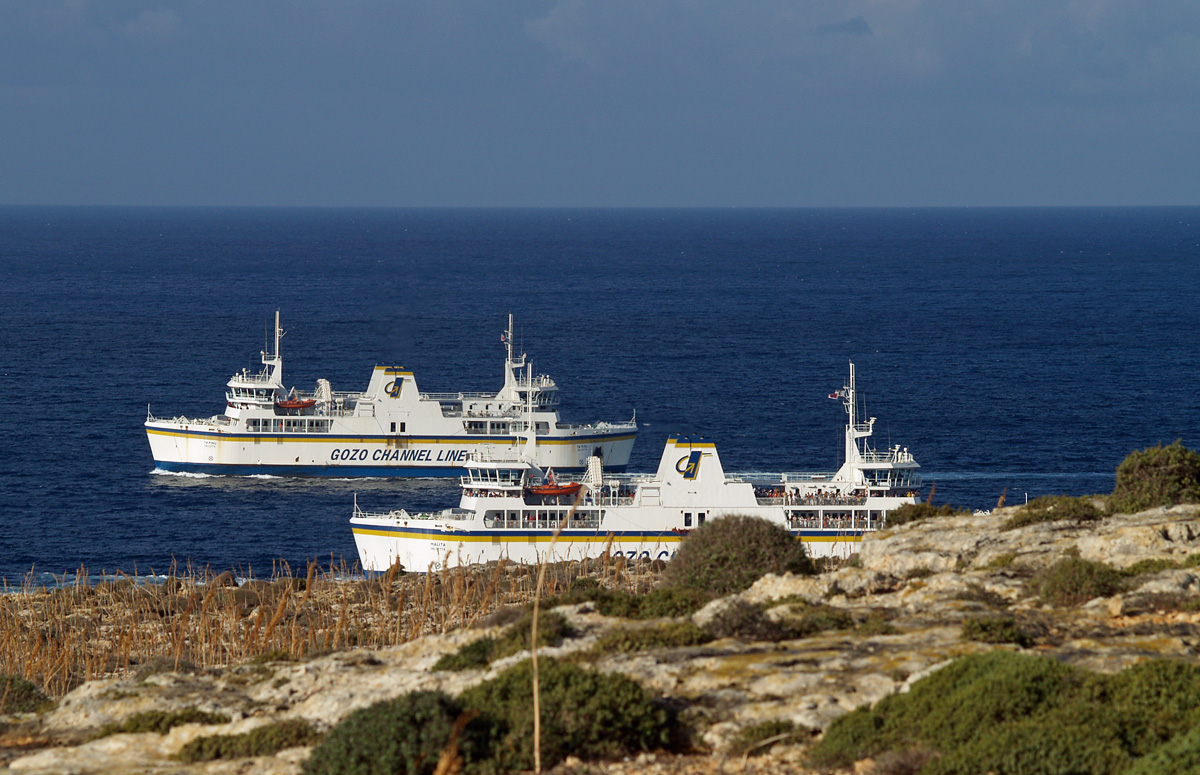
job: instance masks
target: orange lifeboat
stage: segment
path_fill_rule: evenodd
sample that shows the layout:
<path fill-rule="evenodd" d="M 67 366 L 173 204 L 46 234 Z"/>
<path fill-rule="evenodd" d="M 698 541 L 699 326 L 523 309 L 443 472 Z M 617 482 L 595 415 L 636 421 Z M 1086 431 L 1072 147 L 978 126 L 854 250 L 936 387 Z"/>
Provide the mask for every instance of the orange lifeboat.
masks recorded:
<path fill-rule="evenodd" d="M 275 401 L 276 406 L 281 409 L 292 410 L 300 410 L 313 408 L 316 402 L 315 399 L 288 398 Z"/>
<path fill-rule="evenodd" d="M 541 485 L 535 485 L 528 488 L 531 494 L 544 497 L 551 496 L 569 496 L 577 494 L 582 487 L 581 483 L 568 483 L 562 484 L 549 483 Z"/>

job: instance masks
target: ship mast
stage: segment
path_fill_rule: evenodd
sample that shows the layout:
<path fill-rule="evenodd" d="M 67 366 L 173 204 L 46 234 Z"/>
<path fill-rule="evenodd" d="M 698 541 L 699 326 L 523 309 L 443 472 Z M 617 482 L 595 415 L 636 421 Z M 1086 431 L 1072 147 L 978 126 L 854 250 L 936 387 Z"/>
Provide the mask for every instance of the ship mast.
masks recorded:
<path fill-rule="evenodd" d="M 280 312 L 277 308 L 275 313 L 274 328 L 274 336 L 273 349 L 265 350 L 261 353 L 261 360 L 265 367 L 267 378 L 278 377 L 281 386 L 282 368 L 282 360 L 280 354 L 280 340 L 285 335 L 280 322 Z"/>
<path fill-rule="evenodd" d="M 840 391 L 848 418 L 845 434 L 845 464 L 850 465 L 860 464 L 863 460 L 862 451 L 857 443 L 859 439 L 871 436 L 876 418 L 870 417 L 866 423 L 861 424 L 857 423 L 857 408 L 855 366 L 851 361 L 849 367 L 849 380 L 847 385 Z"/>

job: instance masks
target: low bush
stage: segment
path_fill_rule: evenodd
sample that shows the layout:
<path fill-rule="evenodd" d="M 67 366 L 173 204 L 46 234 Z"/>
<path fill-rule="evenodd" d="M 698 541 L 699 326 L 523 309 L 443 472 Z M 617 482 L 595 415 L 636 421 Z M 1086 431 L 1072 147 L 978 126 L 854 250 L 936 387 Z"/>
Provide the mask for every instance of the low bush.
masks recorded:
<path fill-rule="evenodd" d="M 1009 530 L 1034 524 L 1056 521 L 1082 522 L 1099 520 L 1104 514 L 1095 505 L 1090 498 L 1051 495 L 1036 498 L 1021 507 L 1002 525 L 1001 530 Z"/>
<path fill-rule="evenodd" d="M 728 516 L 713 519 L 695 530 L 682 541 L 676 555 L 664 570 L 662 583 L 664 587 L 691 589 L 715 597 L 746 590 L 759 578 L 769 573 L 793 573 L 812 574 L 816 570 L 802 543 L 783 527 L 763 519 L 744 516 Z"/>
<path fill-rule="evenodd" d="M 491 662 L 531 648 L 532 613 L 528 612 L 497 636 L 485 636 L 461 647 L 458 651 L 443 656 L 432 666 L 434 671 L 459 671 L 486 667 Z M 538 638 L 539 646 L 551 647 L 560 645 L 563 640 L 575 634 L 566 620 L 561 614 L 546 611 L 539 614 L 539 627 Z"/>
<path fill-rule="evenodd" d="M 1001 570 L 1011 568 L 1018 555 L 1016 552 L 1008 552 L 997 555 L 984 566 L 988 569 Z"/>
<path fill-rule="evenodd" d="M 1166 660 L 1143 662 L 1115 675 L 1087 673 L 1046 658 L 998 651 L 962 658 L 913 685 L 910 692 L 891 696 L 836 720 L 810 752 L 811 763 L 820 767 L 845 767 L 867 756 L 874 757 L 877 765 L 892 756 L 923 752 L 914 768 L 903 770 L 928 775 L 990 772 L 999 775 L 1117 775 L 1121 773 L 1200 773 L 1200 736 L 1194 732 L 1200 719 L 1200 667 Z"/>
<path fill-rule="evenodd" d="M 906 504 L 888 513 L 885 524 L 886 527 L 892 527 L 933 518 L 970 515 L 969 511 L 954 507 L 948 504 L 936 506 L 928 502 L 922 502 L 913 504 Z"/>
<path fill-rule="evenodd" d="M 812 736 L 812 731 L 806 728 L 800 727 L 790 720 L 776 719 L 743 728 L 730 744 L 729 753 L 734 756 L 766 754 L 775 744 L 785 744 L 807 739 Z"/>
<path fill-rule="evenodd" d="M 573 583 L 571 589 L 560 595 L 543 600 L 542 609 L 548 609 L 556 606 L 591 602 L 595 603 L 597 612 L 603 615 L 631 619 L 647 619 L 686 616 L 695 612 L 712 599 L 713 595 L 704 590 L 673 587 L 658 587 L 644 594 L 635 594 L 622 590 L 608 590 L 591 583 L 577 586 Z M 590 579 L 577 579 L 576 581 L 593 581 Z"/>
<path fill-rule="evenodd" d="M 222 713 L 211 713 L 192 708 L 175 711 L 150 710 L 134 714 L 119 723 L 106 725 L 91 738 L 96 739 L 116 734 L 153 732 L 160 734 L 165 734 L 175 727 L 185 724 L 222 724 L 230 722 L 230 717 Z"/>
<path fill-rule="evenodd" d="M 436 771 L 442 753 L 457 752 L 457 767 L 469 775 L 494 775 L 533 769 L 532 663 L 525 661 L 453 699 L 440 692 L 414 692 L 351 713 L 326 736 L 303 767 L 304 775 L 428 775 Z M 673 715 L 653 699 L 636 681 L 622 675 L 597 673 L 548 658 L 539 660 L 542 766 L 549 769 L 570 754 L 586 760 L 616 757 L 670 747 L 675 738 Z"/>
<path fill-rule="evenodd" d="M 1166 570 L 1171 570 L 1180 568 L 1180 564 L 1165 558 L 1149 558 L 1137 562 L 1125 568 L 1121 571 L 1126 577 L 1133 577 L 1157 573 Z"/>
<path fill-rule="evenodd" d="M 635 619 L 646 619 L 687 616 L 698 610 L 712 598 L 711 594 L 703 590 L 688 588 L 658 587 L 643 595 L 636 595 L 621 591 L 612 592 L 597 598 L 597 611 L 603 615 Z"/>
<path fill-rule="evenodd" d="M 792 637 L 799 638 L 806 637 L 830 630 L 848 629 L 854 625 L 853 618 L 847 610 L 828 605 L 803 602 L 796 602 L 789 607 L 785 619 L 792 633 Z"/>
<path fill-rule="evenodd" d="M 965 639 L 978 642 L 997 644 L 1009 643 L 1027 647 L 1032 644 L 1032 638 L 1020 628 L 1013 617 L 984 617 L 965 620 L 962 626 L 962 634 Z"/>
<path fill-rule="evenodd" d="M 31 682 L 18 676 L 0 674 L 0 713 L 27 713 L 40 712 L 54 707 L 55 703 Z"/>
<path fill-rule="evenodd" d="M 1125 578 L 1120 571 L 1104 563 L 1089 561 L 1074 557 L 1067 557 L 1040 571 L 1032 581 L 1032 587 L 1045 601 L 1058 606 L 1076 606 L 1098 597 L 1110 597 L 1125 588 Z"/>
<path fill-rule="evenodd" d="M 856 631 L 860 634 L 867 637 L 897 634 L 900 631 L 888 621 L 884 613 L 877 611 L 872 611 L 860 622 L 856 625 Z"/>
<path fill-rule="evenodd" d="M 611 758 L 668 747 L 672 740 L 672 718 L 667 709 L 659 705 L 635 680 L 618 674 L 601 674 L 547 658 L 539 661 L 540 704 L 542 711 L 541 736 L 542 767 L 550 768 L 571 754 L 585 760 Z M 465 709 L 478 711 L 492 725 L 487 762 L 473 764 L 467 757 L 467 771 L 514 772 L 533 769 L 532 741 L 533 737 L 532 668 L 527 660 L 503 672 L 497 677 L 465 691 L 458 699 Z"/>
<path fill-rule="evenodd" d="M 1008 608 L 1012 602 L 1000 594 L 975 583 L 969 583 L 964 590 L 955 594 L 953 599 L 971 602 L 977 602 L 992 608 Z"/>
<path fill-rule="evenodd" d="M 1129 453 L 1117 469 L 1115 486 L 1109 501 L 1109 510 L 1118 513 L 1134 513 L 1155 507 L 1200 502 L 1200 454 L 1177 441 L 1167 447 L 1160 445 Z"/>
<path fill-rule="evenodd" d="M 258 727 L 244 734 L 200 737 L 188 742 L 174 758 L 187 763 L 273 755 L 284 749 L 315 744 L 321 737 L 307 721 L 293 719 Z"/>
<path fill-rule="evenodd" d="M 1173 775 L 1200 775 L 1200 725 L 1176 737 L 1135 762 L 1122 775 L 1162 775 L 1167 772 Z"/>
<path fill-rule="evenodd" d="M 446 694 L 434 691 L 417 691 L 352 712 L 330 731 L 303 766 L 304 775 L 373 775 L 385 773 L 391 775 L 431 775 L 435 771 L 441 752 L 448 747 L 453 735 L 459 753 L 465 761 L 474 762 L 487 758 L 487 740 L 490 730 L 486 723 L 464 717 L 462 707 Z M 465 720 L 456 736 L 455 726 L 460 717 Z"/>
<path fill-rule="evenodd" d="M 794 637 L 794 630 L 786 624 L 769 617 L 761 606 L 735 599 L 717 611 L 704 629 L 715 639 L 731 637 L 748 642 L 757 642 L 761 641 L 776 642 Z"/>
<path fill-rule="evenodd" d="M 712 635 L 689 621 L 683 621 L 654 626 L 619 628 L 611 630 L 600 636 L 590 652 L 593 656 L 611 653 L 635 653 L 660 648 L 674 648 L 701 645 L 714 639 Z"/>
<path fill-rule="evenodd" d="M 974 739 L 933 760 L 921 770 L 921 775 L 959 775 L 963 773 L 993 773 L 1011 775 L 1118 775 L 1131 763 L 1132 757 L 1123 740 L 1127 719 L 1109 709 L 1075 705 L 1043 715 L 1023 719 L 985 731 Z"/>

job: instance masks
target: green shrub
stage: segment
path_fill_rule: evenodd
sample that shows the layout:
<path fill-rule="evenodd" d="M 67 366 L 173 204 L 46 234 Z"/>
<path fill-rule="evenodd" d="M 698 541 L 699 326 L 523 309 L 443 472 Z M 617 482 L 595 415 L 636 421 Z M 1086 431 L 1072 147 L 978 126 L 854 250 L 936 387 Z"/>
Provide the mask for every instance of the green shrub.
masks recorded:
<path fill-rule="evenodd" d="M 689 621 L 684 621 L 645 627 L 617 628 L 609 631 L 600 637 L 590 651 L 591 655 L 603 655 L 609 653 L 635 653 L 660 648 L 674 648 L 698 645 L 711 641 L 714 636 Z"/>
<path fill-rule="evenodd" d="M 676 555 L 664 570 L 662 586 L 698 590 L 715 597 L 747 589 L 759 578 L 769 573 L 814 573 L 814 567 L 801 542 L 783 527 L 763 519 L 743 516 L 729 516 L 712 519 L 694 531 L 682 541 Z"/>
<path fill-rule="evenodd" d="M 793 742 L 811 737 L 813 731 L 798 726 L 790 720 L 776 719 L 743 728 L 730 744 L 729 753 L 733 756 L 741 756 L 767 753 L 774 744 Z M 773 743 L 763 745 L 766 741 L 775 739 Z"/>
<path fill-rule="evenodd" d="M 1039 710 L 1072 686 L 1079 672 L 1048 658 L 1031 657 L 1009 651 L 995 651 L 962 658 L 913 685 L 907 694 L 890 696 L 875 707 L 886 719 L 884 732 L 896 742 L 911 737 L 944 751 L 974 739 L 980 731 L 999 723 L 1021 719 Z"/>
<path fill-rule="evenodd" d="M 1037 497 L 1019 508 L 1016 513 L 1003 524 L 1001 530 L 1009 530 L 1033 524 L 1064 520 L 1076 522 L 1094 521 L 1100 519 L 1103 515 L 1090 498 L 1055 495 Z"/>
<path fill-rule="evenodd" d="M 1154 750 L 1135 762 L 1125 771 L 1124 775 L 1162 775 L 1167 772 L 1173 775 L 1200 775 L 1200 726 L 1197 726 Z"/>
<path fill-rule="evenodd" d="M 786 622 L 791 631 L 791 636 L 797 638 L 808 637 L 825 631 L 851 628 L 854 624 L 852 615 L 847 610 L 824 604 L 814 604 L 803 601 L 791 604 L 786 615 Z"/>
<path fill-rule="evenodd" d="M 1200 454 L 1182 445 L 1180 440 L 1166 447 L 1161 445 L 1130 453 L 1117 469 L 1115 487 L 1109 501 L 1109 510 L 1120 513 L 1133 513 L 1160 506 L 1200 502 Z"/>
<path fill-rule="evenodd" d="M 304 775 L 429 775 L 434 772 L 442 751 L 448 747 L 457 720 L 463 717 L 461 706 L 444 693 L 433 691 L 417 691 L 354 711 L 330 731 L 303 766 Z M 459 753 L 467 763 L 487 759 L 487 740 L 489 729 L 485 721 L 472 720 L 465 724 L 456 741 Z"/>
<path fill-rule="evenodd" d="M 27 713 L 40 712 L 54 707 L 55 703 L 49 698 L 35 685 L 26 679 L 12 675 L 0 674 L 0 713 Z"/>
<path fill-rule="evenodd" d="M 164 735 L 176 726 L 187 724 L 222 724 L 230 722 L 230 717 L 222 713 L 211 713 L 192 708 L 169 712 L 158 710 L 143 711 L 128 717 L 119 723 L 106 725 L 91 738 L 97 739 L 115 734 L 128 733 L 143 733 L 152 732 Z"/>
<path fill-rule="evenodd" d="M 272 662 L 295 662 L 299 660 L 288 649 L 277 649 L 260 654 L 250 660 L 250 664 L 259 665 L 263 665 Z"/>
<path fill-rule="evenodd" d="M 905 504 L 887 514 L 885 521 L 885 527 L 892 527 L 933 518 L 970 515 L 969 511 L 954 507 L 948 504 L 936 506 L 928 502 L 922 502 L 913 504 Z"/>
<path fill-rule="evenodd" d="M 1032 640 L 1027 633 L 1023 632 L 1012 617 L 986 617 L 969 619 L 962 624 L 962 634 L 965 639 L 979 642 L 996 644 L 1011 643 L 1023 647 L 1027 647 L 1032 644 Z"/>
<path fill-rule="evenodd" d="M 862 621 L 858 623 L 856 629 L 859 634 L 866 636 L 876 636 L 897 634 L 899 631 L 896 627 L 889 623 L 884 613 L 877 611 L 871 611 Z"/>
<path fill-rule="evenodd" d="M 616 591 L 600 596 L 597 600 L 597 611 L 603 615 L 635 619 L 648 619 L 670 617 L 687 616 L 698 610 L 713 597 L 707 592 L 699 589 L 670 587 L 658 587 L 643 595 L 636 595 L 622 591 Z"/>
<path fill-rule="evenodd" d="M 436 662 L 432 669 L 436 671 L 446 670 L 455 671 L 482 668 L 494 661 L 531 648 L 532 613 L 528 612 L 496 637 L 487 636 L 466 644 L 454 653 L 445 655 Z M 539 646 L 550 647 L 560 645 L 564 639 L 573 635 L 573 630 L 562 615 L 547 611 L 539 613 L 539 628 L 538 636 Z"/>
<path fill-rule="evenodd" d="M 634 619 L 645 619 L 687 616 L 704 606 L 713 596 L 704 590 L 661 586 L 643 594 L 635 594 L 622 590 L 607 590 L 595 585 L 581 585 L 578 589 L 573 581 L 572 588 L 565 593 L 543 600 L 542 607 L 548 609 L 561 605 L 570 605 L 585 602 L 594 602 L 599 613 L 606 616 Z M 590 579 L 577 579 L 576 581 L 593 581 Z"/>
<path fill-rule="evenodd" d="M 704 628 L 713 638 L 726 638 L 730 637 L 749 642 L 769 641 L 776 642 L 794 637 L 792 628 L 767 616 L 762 607 L 740 600 L 734 600 L 720 608 Z"/>
<path fill-rule="evenodd" d="M 980 603 L 992 608 L 1008 608 L 1012 602 L 1000 594 L 975 583 L 968 583 L 966 589 L 954 595 L 953 599 Z"/>
<path fill-rule="evenodd" d="M 868 707 L 861 707 L 834 720 L 826 731 L 824 736 L 809 752 L 809 762 L 818 768 L 847 768 L 856 761 L 884 750 L 884 745 L 880 733 L 885 719 Z"/>
<path fill-rule="evenodd" d="M 1125 576 L 1132 577 L 1157 573 L 1165 570 L 1180 569 L 1179 563 L 1173 561 L 1165 558 L 1149 558 L 1137 562 L 1125 568 L 1121 571 Z"/>
<path fill-rule="evenodd" d="M 1011 567 L 1018 556 L 1016 552 L 1007 552 L 998 555 L 986 564 L 986 568 L 991 569 L 1006 569 Z"/>
<path fill-rule="evenodd" d="M 908 693 L 888 696 L 871 709 L 862 708 L 833 722 L 822 740 L 811 751 L 810 758 L 816 766 L 843 767 L 859 759 L 885 751 L 906 749 L 917 745 L 948 753 L 1005 723 L 1021 720 L 1041 710 L 1077 683 L 1077 672 L 1050 659 L 999 651 L 959 659 L 913 685 Z"/>
<path fill-rule="evenodd" d="M 201 737 L 188 742 L 174 758 L 187 763 L 273 755 L 284 749 L 314 744 L 321 737 L 307 721 L 293 719 L 262 726 L 242 734 Z"/>
<path fill-rule="evenodd" d="M 432 667 L 432 671 L 460 671 L 485 668 L 489 664 L 496 649 L 497 639 L 491 636 L 486 636 L 463 645 L 455 652 L 443 655 Z"/>
<path fill-rule="evenodd" d="M 998 775 L 1117 775 L 1121 773 L 1200 773 L 1200 716 L 1200 667 L 1166 660 L 1143 662 L 1113 676 L 1083 672 L 1046 658 L 998 651 L 962 658 L 914 684 L 907 694 L 891 695 L 870 708 L 863 707 L 833 722 L 822 740 L 810 752 L 811 763 L 823 767 L 844 767 L 867 756 L 875 757 L 877 767 L 892 754 L 917 762 L 921 775 L 950 775 L 954 773 L 994 773 Z"/>
<path fill-rule="evenodd" d="M 1136 753 L 1145 753 L 1195 725 L 1200 704 L 1200 667 L 1171 660 L 1151 660 L 1136 664 L 1113 676 L 1098 676 L 1088 686 L 1089 692 L 1086 698 L 1091 704 L 1107 704 L 1131 717 L 1144 720 L 1140 728 L 1143 736 L 1131 740 L 1131 749 Z"/>
<path fill-rule="evenodd" d="M 982 730 L 979 736 L 931 762 L 921 770 L 921 775 L 958 775 L 962 773 L 994 773 L 998 775 L 1117 775 L 1133 760 L 1123 741 L 1127 719 L 1108 708 L 1073 707 L 1035 718 L 1022 719 L 1010 724 Z"/>
<path fill-rule="evenodd" d="M 672 740 L 672 717 L 634 680 L 621 675 L 597 673 L 551 659 L 539 659 L 542 765 L 550 768 L 570 754 L 585 760 L 609 758 L 667 747 Z M 501 675 L 463 692 L 459 700 L 465 708 L 476 710 L 492 723 L 489 760 L 478 765 L 481 771 L 510 772 L 533 769 L 532 742 L 533 738 L 532 671 L 529 660 L 504 671 Z M 468 757 L 468 771 L 473 770 Z"/>
<path fill-rule="evenodd" d="M 1032 586 L 1042 598 L 1053 605 L 1064 606 L 1076 606 L 1098 597 L 1108 597 L 1121 591 L 1125 585 L 1123 574 L 1107 564 L 1089 561 L 1074 557 L 1066 557 L 1038 573 L 1032 581 Z"/>

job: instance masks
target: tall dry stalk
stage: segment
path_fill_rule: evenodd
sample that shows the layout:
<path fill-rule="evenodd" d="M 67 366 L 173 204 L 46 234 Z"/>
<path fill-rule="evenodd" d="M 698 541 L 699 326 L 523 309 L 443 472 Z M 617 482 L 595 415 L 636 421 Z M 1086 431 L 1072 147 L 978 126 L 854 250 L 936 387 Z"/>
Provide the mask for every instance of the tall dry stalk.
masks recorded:
<path fill-rule="evenodd" d="M 534 731 L 533 739 L 535 767 L 535 775 L 541 775 L 540 739 L 541 735 L 540 710 L 540 692 L 538 658 L 538 628 L 541 592 L 547 565 L 555 545 L 565 526 L 573 516 L 587 489 L 587 485 L 582 485 L 571 507 L 560 520 L 552 537 L 549 547 L 543 556 L 539 565 L 536 587 L 534 591 L 533 608 L 531 622 L 531 655 Z"/>

